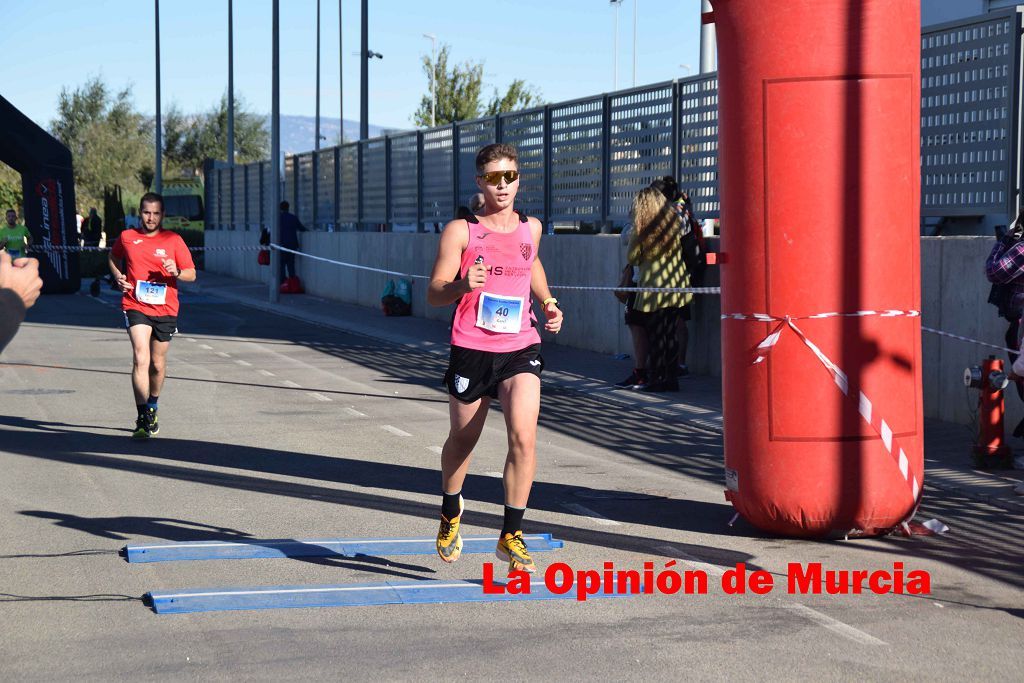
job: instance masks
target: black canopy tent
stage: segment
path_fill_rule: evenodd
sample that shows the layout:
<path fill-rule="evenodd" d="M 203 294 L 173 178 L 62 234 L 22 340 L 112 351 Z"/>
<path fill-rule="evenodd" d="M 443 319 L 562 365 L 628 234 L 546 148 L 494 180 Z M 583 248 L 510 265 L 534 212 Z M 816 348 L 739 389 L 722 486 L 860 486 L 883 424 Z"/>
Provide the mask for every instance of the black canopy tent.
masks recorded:
<path fill-rule="evenodd" d="M 66 147 L 23 114 L 0 95 L 0 160 L 21 174 L 24 199 L 24 220 L 32 235 L 33 245 L 45 247 L 77 246 L 77 228 L 75 218 L 75 196 L 71 153 Z M 44 293 L 64 293 L 77 292 L 80 287 L 79 253 L 60 249 L 48 250 L 33 252 L 39 260 Z"/>

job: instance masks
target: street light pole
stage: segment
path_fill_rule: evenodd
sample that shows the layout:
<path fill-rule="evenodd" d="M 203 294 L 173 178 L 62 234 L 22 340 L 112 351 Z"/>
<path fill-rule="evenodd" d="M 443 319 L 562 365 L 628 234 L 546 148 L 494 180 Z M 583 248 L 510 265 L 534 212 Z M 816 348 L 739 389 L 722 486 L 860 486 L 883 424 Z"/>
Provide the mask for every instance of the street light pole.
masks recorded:
<path fill-rule="evenodd" d="M 368 36 L 368 0 L 362 0 L 361 5 L 361 65 L 360 69 L 361 81 L 360 124 L 360 140 L 368 139 L 368 65 L 369 59 Z"/>
<path fill-rule="evenodd" d="M 338 117 L 341 121 L 341 132 L 338 136 L 338 145 L 345 141 L 345 86 L 344 69 L 345 65 L 344 60 L 341 55 L 345 53 L 342 51 L 341 28 L 341 0 L 338 0 Z"/>
<path fill-rule="evenodd" d="M 618 89 L 617 81 L 618 69 L 618 44 L 619 10 L 623 0 L 610 0 L 610 2 L 615 8 L 613 48 L 613 92 Z"/>
<path fill-rule="evenodd" d="M 155 101 L 155 174 L 153 182 L 153 190 L 158 193 L 162 193 L 162 124 L 161 111 L 160 68 L 160 55 L 159 0 L 155 0 Z"/>
<path fill-rule="evenodd" d="M 703 74 L 713 72 L 717 70 L 716 30 L 714 23 L 702 23 L 700 35 L 700 73 Z M 702 0 L 702 15 L 708 15 L 713 9 L 710 0 Z"/>
<path fill-rule="evenodd" d="M 228 100 L 227 121 L 227 159 L 229 166 L 233 166 L 235 162 L 234 145 L 235 147 L 234 128 L 234 104 L 233 67 L 233 0 L 228 0 L 228 92 L 227 96 Z"/>
<path fill-rule="evenodd" d="M 423 36 L 432 42 L 431 62 L 431 127 L 436 126 L 436 116 L 435 112 L 436 106 L 436 61 L 436 35 L 424 33 Z"/>
<path fill-rule="evenodd" d="M 279 244 L 280 226 L 280 212 L 279 208 L 281 183 L 280 134 L 280 82 L 279 65 L 280 61 L 279 18 L 280 13 L 279 0 L 272 0 L 272 80 L 271 145 L 271 181 L 269 206 L 262 207 L 264 211 L 269 211 L 268 219 L 272 244 Z M 280 251 L 271 248 L 271 263 L 268 281 L 270 303 L 279 302 Z"/>
<path fill-rule="evenodd" d="M 317 0 L 316 9 L 317 9 L 316 20 L 316 79 L 315 114 L 315 151 L 319 153 L 320 145 L 320 113 L 321 115 L 320 107 L 321 85 L 320 79 L 321 25 L 321 5 L 320 0 Z M 316 175 L 313 177 L 317 178 L 320 176 Z"/>
<path fill-rule="evenodd" d="M 633 20 L 633 87 L 636 87 L 637 83 L 637 17 L 638 13 L 637 9 L 639 0 L 633 0 L 634 7 Z"/>

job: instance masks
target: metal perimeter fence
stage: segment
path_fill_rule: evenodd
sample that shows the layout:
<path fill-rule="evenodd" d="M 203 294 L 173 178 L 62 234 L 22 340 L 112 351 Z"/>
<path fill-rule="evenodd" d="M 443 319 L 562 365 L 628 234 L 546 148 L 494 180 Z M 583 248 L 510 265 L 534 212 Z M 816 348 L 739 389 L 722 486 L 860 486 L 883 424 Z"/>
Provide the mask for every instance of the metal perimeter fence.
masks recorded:
<path fill-rule="evenodd" d="M 718 108 L 717 73 L 704 75 L 423 130 L 399 133 L 285 157 L 283 197 L 304 224 L 318 230 L 431 231 L 449 221 L 476 191 L 474 159 L 478 148 L 497 141 L 517 146 L 522 181 L 516 205 L 541 219 L 550 231 L 611 232 L 626 224 L 632 197 L 655 178 L 672 174 L 693 198 L 700 218 L 718 217 Z M 921 148 L 923 216 L 1016 214 L 1021 174 L 1021 11 L 1013 8 L 922 30 Z M 270 161 L 232 166 L 215 161 L 206 175 L 207 229 L 259 229 L 269 222 Z"/>

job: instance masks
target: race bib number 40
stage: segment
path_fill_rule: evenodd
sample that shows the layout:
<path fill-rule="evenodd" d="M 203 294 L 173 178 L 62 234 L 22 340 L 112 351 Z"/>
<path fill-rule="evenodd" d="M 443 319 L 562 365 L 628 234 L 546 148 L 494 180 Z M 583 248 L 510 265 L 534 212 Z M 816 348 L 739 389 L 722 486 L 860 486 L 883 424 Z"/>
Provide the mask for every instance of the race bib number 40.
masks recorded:
<path fill-rule="evenodd" d="M 501 296 L 484 292 L 480 296 L 478 304 L 477 327 L 499 333 L 517 333 L 521 331 L 521 324 L 524 307 L 524 299 L 520 297 Z"/>
<path fill-rule="evenodd" d="M 137 281 L 135 292 L 137 300 L 143 303 L 151 305 L 164 305 L 166 301 L 166 295 L 167 285 L 162 283 L 156 283 L 145 281 Z"/>

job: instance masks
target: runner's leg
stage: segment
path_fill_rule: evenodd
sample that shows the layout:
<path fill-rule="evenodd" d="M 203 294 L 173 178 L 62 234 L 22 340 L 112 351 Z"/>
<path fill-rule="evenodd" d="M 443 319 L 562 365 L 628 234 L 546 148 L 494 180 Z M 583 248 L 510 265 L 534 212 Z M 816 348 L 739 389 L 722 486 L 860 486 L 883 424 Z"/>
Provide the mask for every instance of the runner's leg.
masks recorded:
<path fill-rule="evenodd" d="M 166 357 L 170 346 L 170 342 L 162 342 L 153 338 L 150 344 L 149 385 L 149 393 L 147 397 L 152 397 L 156 398 L 160 396 L 165 377 L 166 365 Z"/>
<path fill-rule="evenodd" d="M 450 416 L 450 432 L 442 450 L 442 491 L 449 493 L 456 493 L 461 491 L 469 466 L 472 452 L 482 432 L 491 399 L 487 396 L 467 405 L 449 396 Z"/>
<path fill-rule="evenodd" d="M 505 418 L 508 437 L 508 452 L 504 472 L 505 504 L 518 508 L 526 508 L 536 469 L 536 435 L 540 404 L 540 377 L 529 373 L 521 373 L 500 382 L 498 392 Z"/>
<path fill-rule="evenodd" d="M 152 336 L 152 329 L 149 325 L 141 324 L 131 325 L 128 330 L 133 350 L 133 359 L 132 382 L 136 405 L 145 404 L 148 399 L 150 388 L 150 373 L 151 357 L 150 344 Z"/>

